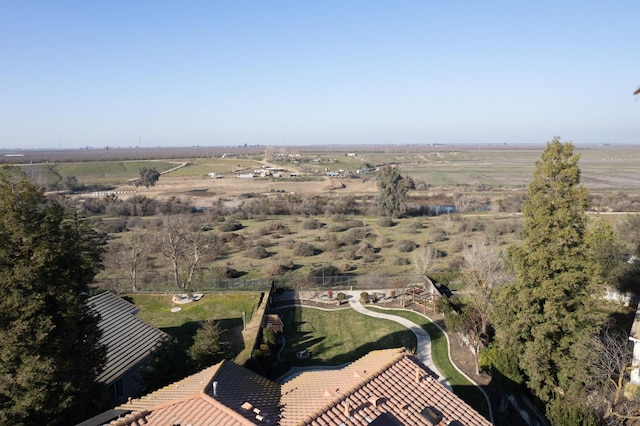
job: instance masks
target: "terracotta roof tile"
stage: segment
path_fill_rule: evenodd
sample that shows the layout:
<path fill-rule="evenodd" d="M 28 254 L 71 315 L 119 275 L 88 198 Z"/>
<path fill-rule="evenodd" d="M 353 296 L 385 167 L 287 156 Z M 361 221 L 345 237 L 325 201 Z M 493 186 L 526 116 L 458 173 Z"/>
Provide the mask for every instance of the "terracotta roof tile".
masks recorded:
<path fill-rule="evenodd" d="M 159 425 L 175 424 L 235 426 L 256 424 L 338 426 L 363 426 L 432 425 L 443 426 L 455 421 L 468 426 L 487 426 L 491 424 L 441 384 L 428 368 L 404 349 L 390 349 L 372 352 L 354 363 L 339 369 L 303 373 L 281 386 L 229 361 L 225 361 L 118 408 L 131 409 L 132 413 L 119 420 L 120 424 L 137 426 L 138 424 Z"/>
<path fill-rule="evenodd" d="M 305 373 L 283 384 L 283 408 L 280 424 L 287 426 L 296 425 L 367 425 L 386 412 L 383 422 L 394 418 L 402 424 L 411 425 L 432 425 L 427 417 L 420 414 L 429 407 L 428 413 L 440 412 L 442 419 L 438 425 L 457 420 L 466 425 L 482 426 L 491 424 L 441 384 L 433 372 L 404 349 L 390 349 L 373 352 L 346 367 L 336 370 Z"/>
<path fill-rule="evenodd" d="M 218 363 L 199 372 L 155 391 L 116 407 L 117 409 L 134 410 L 150 409 L 161 404 L 193 395 L 205 392 L 205 387 L 209 385 L 222 363 Z"/>

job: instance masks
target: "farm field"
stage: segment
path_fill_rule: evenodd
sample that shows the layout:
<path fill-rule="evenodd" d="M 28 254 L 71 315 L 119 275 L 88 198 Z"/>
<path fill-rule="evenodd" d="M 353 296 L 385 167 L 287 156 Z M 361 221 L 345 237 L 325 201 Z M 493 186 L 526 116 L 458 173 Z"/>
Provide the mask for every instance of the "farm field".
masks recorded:
<path fill-rule="evenodd" d="M 531 178 L 535 163 L 545 146 L 449 146 L 341 146 L 321 148 L 313 146 L 274 149 L 265 147 L 124 149 L 64 151 L 20 151 L 21 157 L 0 155 L 0 163 L 21 165 L 24 171 L 33 168 L 53 170 L 61 176 L 75 176 L 78 182 L 92 184 L 111 184 L 114 190 L 134 190 L 128 181 L 137 177 L 139 168 L 145 165 L 164 171 L 181 162 L 187 163 L 187 166 L 162 176 L 158 183 L 148 191 L 138 189 L 151 197 L 183 197 L 202 200 L 213 200 L 250 192 L 267 193 L 273 190 L 301 193 L 373 194 L 377 191 L 374 175 L 358 175 L 354 178 L 330 178 L 324 175 L 326 171 L 348 171 L 355 176 L 355 171 L 367 165 L 377 167 L 386 164 L 398 165 L 402 174 L 424 183 L 430 192 L 483 191 L 488 194 L 524 189 Z M 636 177 L 640 172 L 640 146 L 603 146 L 576 146 L 576 152 L 581 155 L 580 164 L 583 184 L 592 192 L 605 193 L 640 191 L 640 182 Z M 284 168 L 284 178 L 244 179 L 237 175 L 268 165 Z M 291 173 L 319 177 L 316 181 L 289 179 Z M 224 179 L 210 179 L 209 173 L 224 174 Z"/>

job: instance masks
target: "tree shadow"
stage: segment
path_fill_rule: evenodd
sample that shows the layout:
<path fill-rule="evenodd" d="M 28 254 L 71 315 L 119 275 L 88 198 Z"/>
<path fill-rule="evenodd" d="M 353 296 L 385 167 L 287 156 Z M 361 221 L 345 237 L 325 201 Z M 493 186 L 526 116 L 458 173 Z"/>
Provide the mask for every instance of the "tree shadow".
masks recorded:
<path fill-rule="evenodd" d="M 230 344 L 232 351 L 232 355 L 235 356 L 244 348 L 244 344 L 241 334 L 241 330 L 236 330 L 243 325 L 242 318 L 233 318 L 219 319 L 214 321 L 219 326 L 222 331 L 221 336 L 222 340 Z M 193 345 L 195 336 L 197 332 L 200 328 L 203 321 L 191 321 L 186 322 L 179 326 L 173 327 L 164 327 L 160 329 L 177 340 L 180 349 L 186 351 Z M 237 337 L 235 331 L 240 334 L 240 338 Z"/>

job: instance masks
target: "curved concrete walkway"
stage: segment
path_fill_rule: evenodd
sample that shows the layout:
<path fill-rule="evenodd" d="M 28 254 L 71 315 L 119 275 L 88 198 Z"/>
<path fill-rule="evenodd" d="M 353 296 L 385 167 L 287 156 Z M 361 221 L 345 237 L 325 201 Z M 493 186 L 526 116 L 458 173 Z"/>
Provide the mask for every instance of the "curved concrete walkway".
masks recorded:
<path fill-rule="evenodd" d="M 360 303 L 359 298 L 360 293 L 357 291 L 344 291 L 348 298 L 349 304 L 351 308 L 364 315 L 370 316 L 397 322 L 406 327 L 416 335 L 417 344 L 415 356 L 437 375 L 438 375 L 440 383 L 452 391 L 451 385 L 436 367 L 431 356 L 431 340 L 429 334 L 420 326 L 404 318 L 392 314 L 388 314 L 372 311 L 367 309 Z M 306 371 L 313 371 L 329 369 L 338 369 L 345 366 L 329 366 L 293 367 L 276 381 L 281 384 Z M 491 423 L 494 422 L 492 409 L 488 395 L 475 381 L 454 365 L 457 370 L 475 386 L 480 390 L 486 400 Z M 301 306 L 328 311 L 333 310 L 324 308 L 307 305 L 292 304 L 290 305 L 280 306 L 275 310 L 293 306 Z"/>
<path fill-rule="evenodd" d="M 431 351 L 431 340 L 429 334 L 420 326 L 404 318 L 395 315 L 376 312 L 367 309 L 359 302 L 359 292 L 355 291 L 345 291 L 351 308 L 364 315 L 383 319 L 396 322 L 408 328 L 416 337 L 416 357 L 437 375 L 441 384 L 451 390 L 451 386 L 442 373 L 438 370 L 433 362 Z M 310 371 L 326 369 L 335 369 L 343 367 L 341 366 L 317 367 L 294 367 L 288 372 L 277 380 L 280 383 L 291 379 L 304 371 Z M 304 305 L 306 307 L 329 311 L 329 309 Z M 279 306 L 278 309 L 292 306 L 293 305 Z"/>
<path fill-rule="evenodd" d="M 347 294 L 350 306 L 359 313 L 369 316 L 396 322 L 408 328 L 416 337 L 416 357 L 437 375 L 441 383 L 448 388 L 452 388 L 442 373 L 437 368 L 433 362 L 431 351 L 431 340 L 429 334 L 420 326 L 404 318 L 394 315 L 377 312 L 366 309 L 360 302 L 358 292 L 344 292 Z"/>

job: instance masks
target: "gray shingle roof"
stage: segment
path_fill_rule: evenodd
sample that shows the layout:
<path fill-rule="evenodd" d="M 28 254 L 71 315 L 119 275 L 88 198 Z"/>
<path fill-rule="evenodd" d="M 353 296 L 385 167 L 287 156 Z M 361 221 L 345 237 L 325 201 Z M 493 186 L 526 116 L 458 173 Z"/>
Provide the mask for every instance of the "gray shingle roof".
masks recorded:
<path fill-rule="evenodd" d="M 102 332 L 100 342 L 107 346 L 107 362 L 104 370 L 97 380 L 106 384 L 111 384 L 147 357 L 160 341 L 168 337 L 166 333 L 146 323 L 135 316 L 138 310 L 135 306 L 110 292 L 105 292 L 87 299 L 89 307 L 99 313 L 101 318 L 98 326 Z"/>

